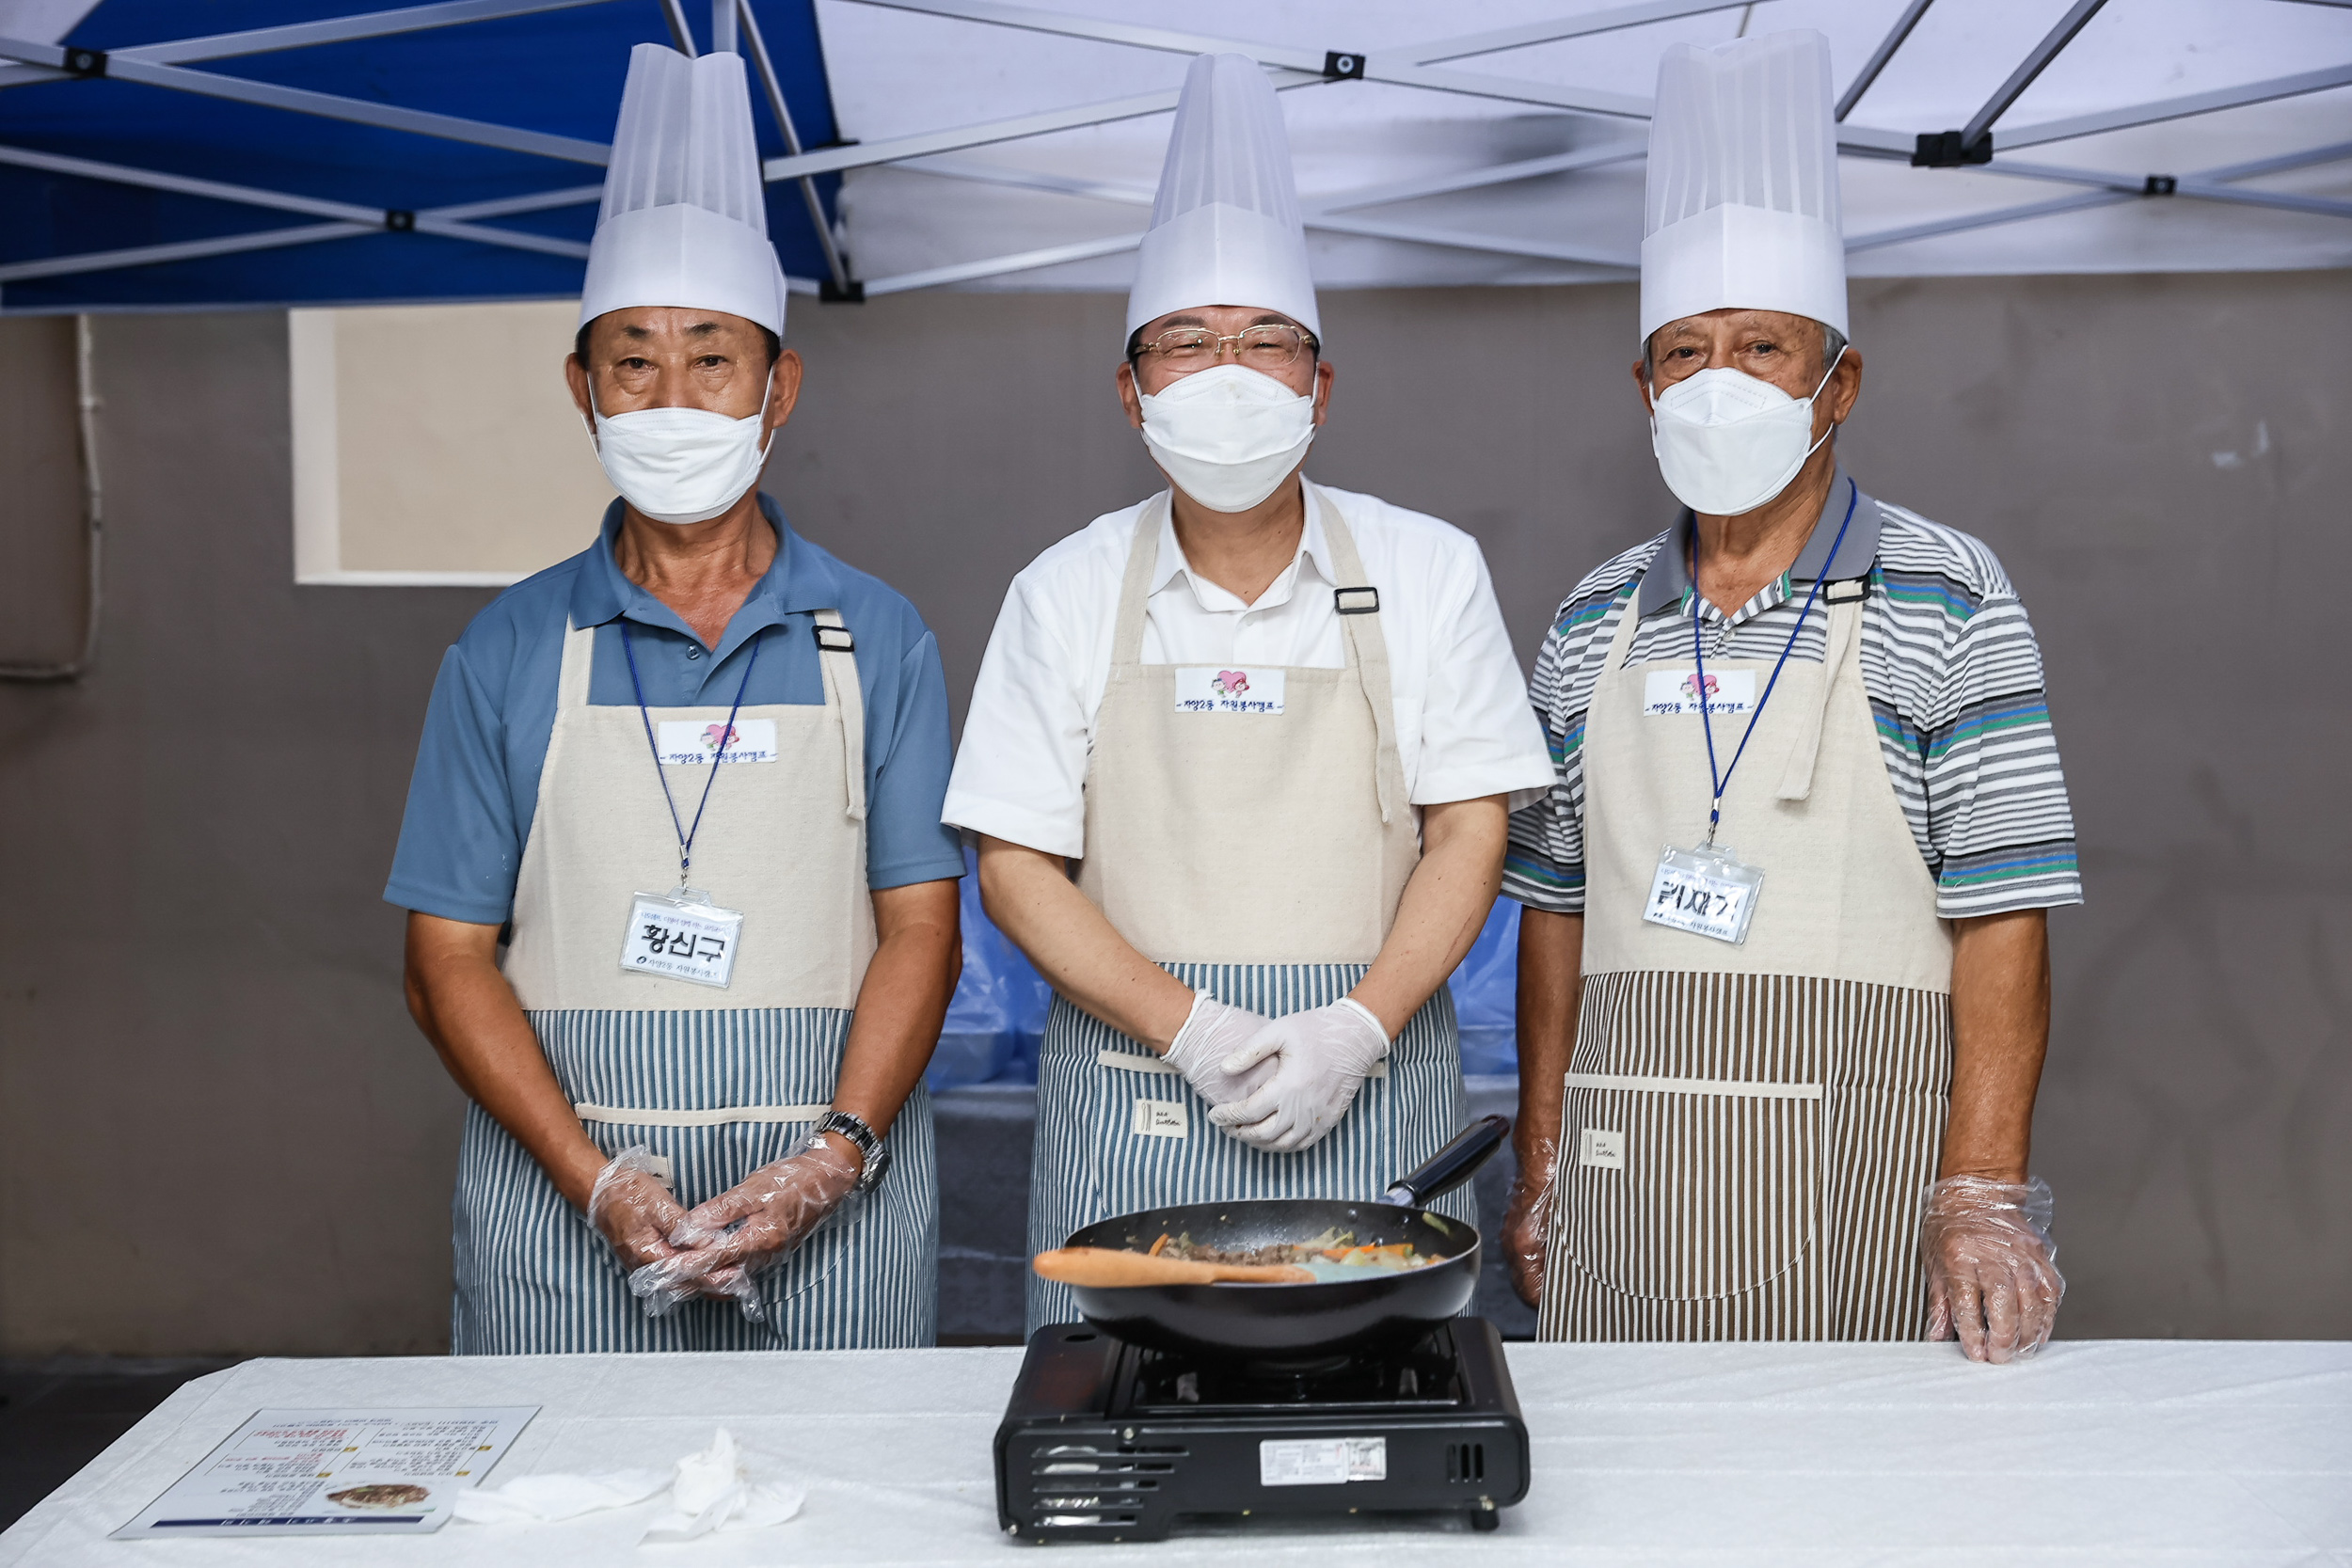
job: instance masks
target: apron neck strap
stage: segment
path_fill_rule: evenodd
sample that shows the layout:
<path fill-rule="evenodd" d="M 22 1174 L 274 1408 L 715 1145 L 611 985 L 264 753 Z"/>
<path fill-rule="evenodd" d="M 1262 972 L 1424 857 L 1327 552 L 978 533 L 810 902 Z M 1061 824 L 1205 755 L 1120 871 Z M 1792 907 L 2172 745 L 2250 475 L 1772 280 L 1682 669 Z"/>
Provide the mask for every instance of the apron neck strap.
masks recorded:
<path fill-rule="evenodd" d="M 1376 738 L 1375 784 L 1382 823 L 1388 824 L 1405 800 L 1406 788 L 1395 730 L 1391 673 L 1380 620 L 1377 589 L 1371 584 L 1348 528 L 1338 508 L 1312 486 L 1304 487 L 1308 504 L 1315 507 L 1340 583 L 1334 592 L 1350 663 L 1354 667 L 1373 718 Z"/>
<path fill-rule="evenodd" d="M 557 706 L 559 712 L 585 707 L 588 701 L 593 666 L 596 630 L 594 626 L 583 628 L 573 624 L 567 615 L 565 638 L 562 647 Z"/>
<path fill-rule="evenodd" d="M 828 707 L 838 715 L 842 732 L 847 814 L 850 820 L 864 821 L 867 816 L 864 759 L 864 695 L 854 657 L 854 640 L 836 609 L 822 609 L 815 611 L 815 634 Z"/>
<path fill-rule="evenodd" d="M 1112 642 L 1111 662 L 1115 670 L 1139 665 L 1151 584 L 1156 569 L 1161 531 L 1170 505 L 1170 493 L 1164 491 L 1144 504 L 1136 516 Z"/>

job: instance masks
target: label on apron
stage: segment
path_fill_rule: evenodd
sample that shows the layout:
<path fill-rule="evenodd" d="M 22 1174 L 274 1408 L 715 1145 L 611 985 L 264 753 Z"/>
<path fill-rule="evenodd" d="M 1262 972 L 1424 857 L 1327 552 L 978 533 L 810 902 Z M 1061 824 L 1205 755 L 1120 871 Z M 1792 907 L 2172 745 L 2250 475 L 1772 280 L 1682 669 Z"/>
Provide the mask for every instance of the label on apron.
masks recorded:
<path fill-rule="evenodd" d="M 1204 667 L 1180 667 L 1175 670 L 1175 711 L 1188 713 L 1239 713 L 1280 715 L 1283 711 L 1285 673 L 1283 669 L 1223 669 Z"/>
<path fill-rule="evenodd" d="M 739 945 L 743 913 L 716 906 L 701 890 L 680 887 L 666 895 L 639 892 L 633 898 L 619 966 L 627 973 L 657 975 L 723 989 L 728 986 Z"/>
<path fill-rule="evenodd" d="M 1718 671 L 1702 674 L 1695 669 L 1667 669 L 1645 673 L 1643 713 L 1647 716 L 1670 717 L 1700 714 L 1700 687 L 1705 686 L 1707 714 L 1710 716 L 1736 715 L 1752 711 L 1756 705 L 1756 673 L 1752 670 Z"/>
<path fill-rule="evenodd" d="M 1669 846 L 1662 851 L 1643 917 L 1645 921 L 1738 945 L 1744 942 L 1763 878 L 1761 870 L 1740 862 L 1726 846 L 1683 849 Z"/>
<path fill-rule="evenodd" d="M 1586 1127 L 1580 1131 L 1579 1163 L 1581 1166 L 1622 1170 L 1625 1165 L 1625 1139 L 1622 1131 Z"/>
<path fill-rule="evenodd" d="M 707 723 L 697 721 L 660 721 L 657 725 L 657 756 L 664 766 L 690 766 L 712 763 L 773 763 L 779 758 L 774 720 L 739 719 L 731 727 L 723 721 Z"/>
<path fill-rule="evenodd" d="M 1135 1135 L 1180 1138 L 1187 1138 L 1189 1130 L 1188 1105 L 1182 1101 L 1138 1098 L 1134 1102 L 1132 1131 Z"/>

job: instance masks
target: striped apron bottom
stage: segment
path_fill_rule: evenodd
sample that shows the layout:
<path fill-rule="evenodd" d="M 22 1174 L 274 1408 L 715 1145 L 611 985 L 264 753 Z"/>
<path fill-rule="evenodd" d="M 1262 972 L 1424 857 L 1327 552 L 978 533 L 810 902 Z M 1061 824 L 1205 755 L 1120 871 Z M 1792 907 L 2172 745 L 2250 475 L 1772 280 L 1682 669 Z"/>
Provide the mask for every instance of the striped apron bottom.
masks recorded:
<path fill-rule="evenodd" d="M 751 1323 L 732 1300 L 694 1299 L 661 1319 L 646 1318 L 609 1244 L 560 1194 L 535 1161 L 478 1105 L 469 1106 L 453 1208 L 456 1270 L 452 1348 L 456 1354 L 928 1347 L 936 1339 L 937 1181 L 930 1103 L 919 1085 L 889 1132 L 893 1167 L 874 1193 L 849 1200 L 780 1264 L 759 1276 L 766 1318 Z M 657 1111 L 824 1104 L 831 1100 L 851 1013 L 825 1007 L 677 1011 L 560 1010 L 527 1014 L 566 1098 L 576 1103 Z M 689 1208 L 716 1196 L 799 1146 L 810 1123 L 741 1121 L 682 1128 L 593 1121 L 584 1128 L 608 1157 L 636 1143 L 671 1161 L 673 1191 Z"/>
<path fill-rule="evenodd" d="M 1587 976 L 1565 1092 L 1561 1157 L 1537 1338 L 1578 1340 L 1921 1339 L 1927 1324 L 1918 1241 L 1925 1191 L 1934 1177 L 1948 1110 L 1952 1035 L 1948 997 L 1921 990 L 1812 977 L 1623 971 Z"/>
<path fill-rule="evenodd" d="M 1233 1138 L 1208 1120 L 1208 1105 L 1154 1052 L 1056 995 L 1041 1044 L 1036 1133 L 1029 1206 L 1029 1243 L 1032 1253 L 1060 1246 L 1073 1231 L 1105 1217 L 1174 1204 L 1255 1198 L 1369 1198 L 1427 1158 L 1459 1131 L 1465 1113 L 1457 1023 L 1450 991 L 1441 986 L 1391 1045 L 1385 1076 L 1368 1078 L 1341 1124 L 1321 1142 L 1296 1154 L 1265 1153 Z M 1335 1003 L 1364 977 L 1367 964 L 1238 965 L 1177 963 L 1162 966 L 1184 984 L 1233 1006 L 1274 1017 Z M 1027 1276 L 1027 1331 L 1078 1317 L 1069 1287 Z M 1181 1105 L 1182 1136 L 1142 1134 L 1137 1101 Z M 1429 1206 L 1474 1227 L 1475 1196 L 1466 1185 Z M 1136 1066 L 1105 1065 L 1106 1058 L 1132 1057 Z"/>

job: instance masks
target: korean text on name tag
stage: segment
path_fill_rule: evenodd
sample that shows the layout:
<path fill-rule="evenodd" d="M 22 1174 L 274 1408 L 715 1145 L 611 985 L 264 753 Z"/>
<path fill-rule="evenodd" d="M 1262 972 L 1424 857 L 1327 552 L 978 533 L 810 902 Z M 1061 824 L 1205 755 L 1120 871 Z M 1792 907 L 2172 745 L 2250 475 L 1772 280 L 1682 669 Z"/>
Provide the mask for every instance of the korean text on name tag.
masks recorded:
<path fill-rule="evenodd" d="M 1699 694 L 1702 679 L 1695 668 L 1649 671 L 1645 677 L 1644 714 L 1654 717 L 1696 716 L 1700 713 Z M 1755 705 L 1756 672 L 1752 670 L 1708 671 L 1703 678 L 1707 696 L 1706 713 L 1714 718 L 1751 712 Z"/>
<path fill-rule="evenodd" d="M 712 763 L 774 763 L 777 759 L 775 721 L 771 720 L 738 719 L 731 732 L 724 721 L 707 723 L 698 721 L 661 721 L 657 727 L 657 750 L 664 766 L 693 766 Z"/>
<path fill-rule="evenodd" d="M 1279 669 L 1181 667 L 1176 670 L 1176 712 L 1280 715 L 1283 711 L 1285 671 Z"/>

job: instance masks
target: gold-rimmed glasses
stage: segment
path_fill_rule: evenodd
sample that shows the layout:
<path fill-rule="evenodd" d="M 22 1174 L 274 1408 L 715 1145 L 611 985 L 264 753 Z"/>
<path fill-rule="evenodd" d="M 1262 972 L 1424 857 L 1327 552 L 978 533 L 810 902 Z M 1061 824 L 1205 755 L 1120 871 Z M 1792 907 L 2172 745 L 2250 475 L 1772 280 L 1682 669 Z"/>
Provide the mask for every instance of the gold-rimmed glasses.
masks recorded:
<path fill-rule="evenodd" d="M 1207 368 L 1220 360 L 1230 346 L 1237 361 L 1248 368 L 1267 372 L 1279 372 L 1294 363 L 1302 353 L 1316 347 L 1315 340 L 1302 328 L 1289 324 L 1262 323 L 1226 336 L 1204 326 L 1176 326 L 1166 330 L 1140 345 L 1139 354 L 1153 356 L 1168 371 L 1184 373 Z"/>

